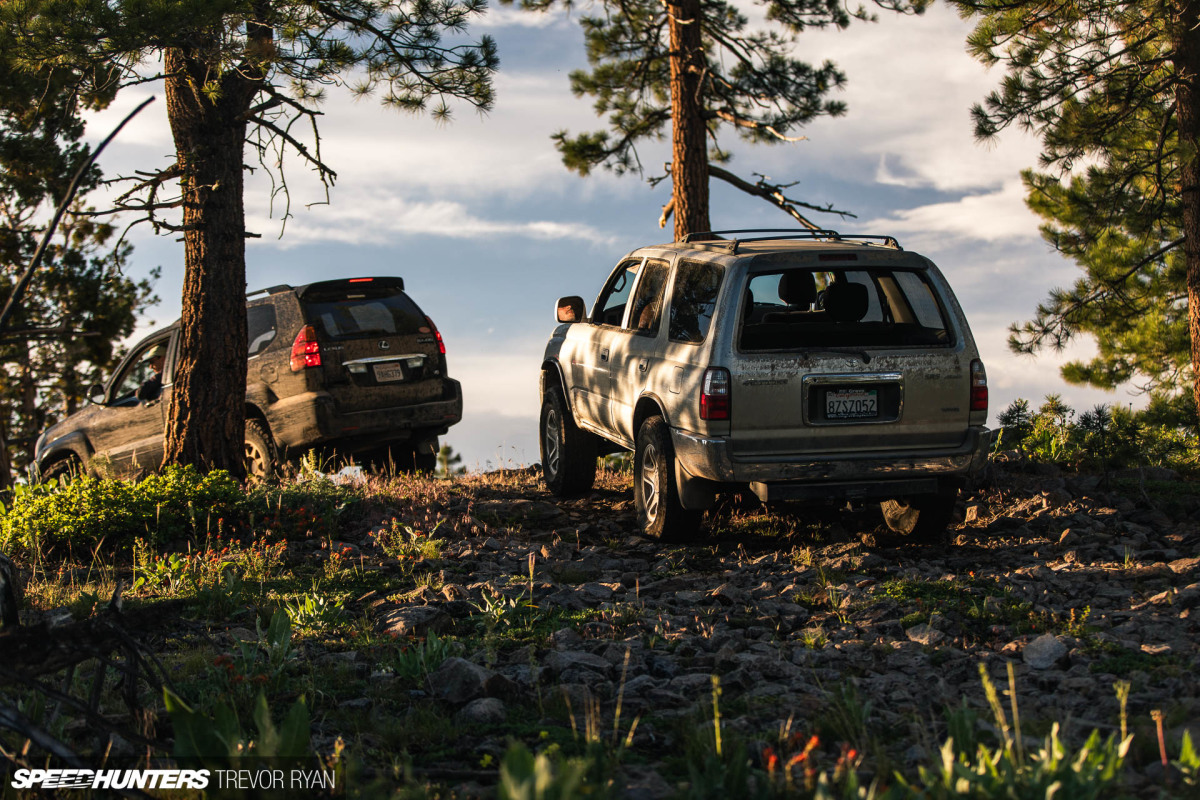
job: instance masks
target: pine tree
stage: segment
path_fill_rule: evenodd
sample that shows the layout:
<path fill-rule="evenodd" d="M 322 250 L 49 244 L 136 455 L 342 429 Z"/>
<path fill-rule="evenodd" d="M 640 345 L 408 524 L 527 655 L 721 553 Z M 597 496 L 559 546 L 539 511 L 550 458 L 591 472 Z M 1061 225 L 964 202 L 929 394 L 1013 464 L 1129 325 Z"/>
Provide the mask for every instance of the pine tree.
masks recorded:
<path fill-rule="evenodd" d="M 1003 64 L 1008 70 L 1000 88 L 974 109 L 977 136 L 990 139 L 1012 123 L 1034 130 L 1042 139 L 1041 171 L 1024 172 L 1028 205 L 1046 220 L 1041 233 L 1055 248 L 1078 263 L 1084 274 L 1071 288 L 1055 289 L 1029 322 L 1013 326 L 1010 346 L 1019 353 L 1061 348 L 1080 334 L 1094 337 L 1099 353 L 1092 361 L 1067 363 L 1061 372 L 1068 381 L 1110 388 L 1134 379 L 1150 392 L 1167 397 L 1191 390 L 1194 410 L 1200 412 L 1200 1 L 1160 0 L 1139 3 L 1090 0 L 1067 4 L 1048 4 L 1031 0 L 953 0 L 963 14 L 978 17 L 968 47 L 984 64 Z"/>
<path fill-rule="evenodd" d="M 75 78 L 80 86 L 111 90 L 161 80 L 176 153 L 167 168 L 139 175 L 117 207 L 143 213 L 159 231 L 183 234 L 184 264 L 179 360 L 168 412 L 164 463 L 186 463 L 243 474 L 244 398 L 246 379 L 244 172 L 247 146 L 265 168 L 281 163 L 284 150 L 293 150 L 327 182 L 336 175 L 321 159 L 316 123 L 326 85 L 347 85 L 359 95 L 381 90 L 383 104 L 415 113 L 427 110 L 441 119 L 450 114 L 446 101 L 458 97 L 483 110 L 492 103 L 491 74 L 497 63 L 494 45 L 487 37 L 476 43 L 443 40 L 446 33 L 457 35 L 484 7 L 484 0 L 27 0 L 0 5 L 0 50 L 28 71 L 50 64 Z M 313 135 L 305 141 L 299 122 L 310 126 Z M 178 208 L 178 219 L 163 215 Z M 168 188 L 178 181 L 177 196 Z"/>
<path fill-rule="evenodd" d="M 115 344 L 132 333 L 139 310 L 152 300 L 150 282 L 130 280 L 122 272 L 132 248 L 112 243 L 114 229 L 76 212 L 60 230 L 0 340 L 0 489 L 10 484 L 12 468 L 22 469 L 29 464 L 37 434 L 61 415 L 73 413 L 85 399 L 87 388 L 115 366 L 121 355 Z M 81 140 L 84 129 L 79 112 L 108 103 L 109 94 L 82 96 L 57 71 L 20 72 L 0 57 L 0 304 L 6 303 L 18 274 L 24 271 L 42 237 L 45 220 L 90 152 Z M 95 170 L 84 180 L 83 189 L 94 188 L 100 176 Z"/>
<path fill-rule="evenodd" d="M 569 76 L 574 94 L 594 96 L 596 114 L 607 117 L 608 130 L 573 135 L 561 130 L 553 138 L 566 166 L 584 176 L 599 166 L 620 173 L 645 171 L 637 149 L 640 144 L 661 139 L 669 125 L 673 154 L 663 173 L 648 178 L 652 186 L 670 178 L 673 196 L 662 208 L 660 228 L 674 215 L 675 238 L 710 229 L 709 184 L 713 177 L 769 202 L 809 228 L 815 228 L 801 210 L 847 213 L 787 196 L 794 183 L 776 183 L 761 174 L 747 180 L 726 168 L 731 155 L 719 146 L 718 133 L 728 127 L 752 143 L 798 142 L 795 131 L 818 117 L 843 115 L 846 104 L 826 97 L 844 84 L 845 75 L 830 61 L 815 67 L 791 56 L 799 33 L 807 28 L 847 27 L 853 18 L 869 19 L 864 10 L 850 11 L 840 3 L 827 0 L 763 0 L 770 28 L 756 30 L 736 5 L 720 0 L 600 0 L 598 14 L 581 18 L 591 71 L 575 71 Z M 897 11 L 920 12 L 928 0 L 877 0 L 877 6 Z M 570 0 L 519 0 L 524 8 L 542 11 Z"/>

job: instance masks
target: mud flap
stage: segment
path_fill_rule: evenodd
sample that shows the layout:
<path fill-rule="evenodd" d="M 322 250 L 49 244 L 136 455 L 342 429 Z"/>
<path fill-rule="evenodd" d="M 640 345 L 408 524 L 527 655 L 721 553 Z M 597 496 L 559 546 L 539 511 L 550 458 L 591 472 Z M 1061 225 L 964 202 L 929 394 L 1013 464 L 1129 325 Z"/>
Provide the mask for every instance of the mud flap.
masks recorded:
<path fill-rule="evenodd" d="M 693 510 L 707 510 L 715 504 L 717 483 L 709 480 L 692 476 L 683 468 L 678 459 L 674 459 L 674 473 L 680 504 L 684 509 Z"/>

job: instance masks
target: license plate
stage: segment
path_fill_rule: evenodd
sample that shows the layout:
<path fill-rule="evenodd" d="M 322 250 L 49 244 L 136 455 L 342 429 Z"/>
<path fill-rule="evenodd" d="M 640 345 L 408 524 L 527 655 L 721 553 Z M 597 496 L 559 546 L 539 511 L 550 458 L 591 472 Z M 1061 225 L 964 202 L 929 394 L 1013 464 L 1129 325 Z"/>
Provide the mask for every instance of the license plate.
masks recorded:
<path fill-rule="evenodd" d="M 399 381 L 404 379 L 404 369 L 400 362 L 392 363 L 376 364 L 373 368 L 375 378 L 377 382 L 384 382 Z"/>
<path fill-rule="evenodd" d="M 827 419 L 848 419 L 869 418 L 878 417 L 877 390 L 845 390 L 827 391 L 825 395 L 825 415 Z"/>

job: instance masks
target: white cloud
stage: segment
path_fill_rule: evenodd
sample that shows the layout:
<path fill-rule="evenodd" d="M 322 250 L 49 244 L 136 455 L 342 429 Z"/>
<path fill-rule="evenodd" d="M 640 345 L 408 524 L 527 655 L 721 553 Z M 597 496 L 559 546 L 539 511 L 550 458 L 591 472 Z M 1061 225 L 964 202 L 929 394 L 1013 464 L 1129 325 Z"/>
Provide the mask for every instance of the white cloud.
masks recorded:
<path fill-rule="evenodd" d="M 780 175 L 799 175 L 820 171 L 866 184 L 873 181 L 948 191 L 976 191 L 997 186 L 1023 168 L 1034 165 L 1039 150 L 1036 138 L 1016 130 L 1006 131 L 997 141 L 983 146 L 976 142 L 969 110 L 995 88 L 1001 77 L 999 70 L 989 70 L 966 53 L 964 41 L 972 26 L 940 3 L 919 16 L 900 16 L 880 11 L 878 23 L 854 23 L 847 29 L 809 30 L 799 36 L 795 56 L 815 65 L 830 59 L 847 75 L 846 90 L 830 95 L 848 105 L 845 117 L 819 119 L 804 129 L 808 142 L 771 148 L 734 145 L 740 162 L 766 165 Z"/>
<path fill-rule="evenodd" d="M 870 220 L 863 223 L 863 228 L 885 230 L 910 237 L 909 244 L 915 249 L 945 248 L 945 243 L 938 240 L 946 236 L 993 243 L 1003 240 L 1035 240 L 1039 238 L 1037 216 L 1027 208 L 1024 202 L 1024 189 L 1020 179 L 1008 179 L 998 191 L 968 195 L 957 200 L 898 210 L 890 217 Z"/>
<path fill-rule="evenodd" d="M 471 31 L 487 32 L 491 30 L 515 27 L 541 29 L 566 27 L 573 24 L 568 15 L 557 11 L 541 12 L 527 11 L 515 6 L 510 6 L 493 3 L 478 23 L 472 26 Z"/>
<path fill-rule="evenodd" d="M 355 192 L 349 197 L 342 197 L 332 205 L 297 211 L 287 225 L 284 238 L 278 240 L 278 247 L 285 249 L 321 242 L 341 242 L 349 244 L 385 244 L 399 236 L 418 234 L 460 238 L 475 238 L 483 236 L 503 236 L 542 240 L 578 240 L 610 246 L 614 238 L 586 224 L 543 220 L 520 220 L 520 208 L 512 208 L 516 220 L 488 219 L 475 215 L 463 203 L 449 200 L 411 201 L 394 192 Z M 247 228 L 270 237 L 280 229 L 280 221 L 269 217 L 264 209 L 262 213 L 248 215 Z"/>

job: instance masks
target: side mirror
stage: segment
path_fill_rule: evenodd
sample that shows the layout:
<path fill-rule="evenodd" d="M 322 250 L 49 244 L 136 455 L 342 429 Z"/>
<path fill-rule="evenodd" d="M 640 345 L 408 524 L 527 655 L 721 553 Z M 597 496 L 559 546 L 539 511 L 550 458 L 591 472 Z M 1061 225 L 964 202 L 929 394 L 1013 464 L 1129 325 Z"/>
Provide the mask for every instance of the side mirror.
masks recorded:
<path fill-rule="evenodd" d="M 88 399 L 94 404 L 103 404 L 105 399 L 105 389 L 103 385 L 99 384 L 93 384 L 88 391 Z"/>
<path fill-rule="evenodd" d="M 569 296 L 558 299 L 557 303 L 556 318 L 558 322 L 563 323 L 579 322 L 585 320 L 584 303 L 582 298 L 578 296 Z"/>

